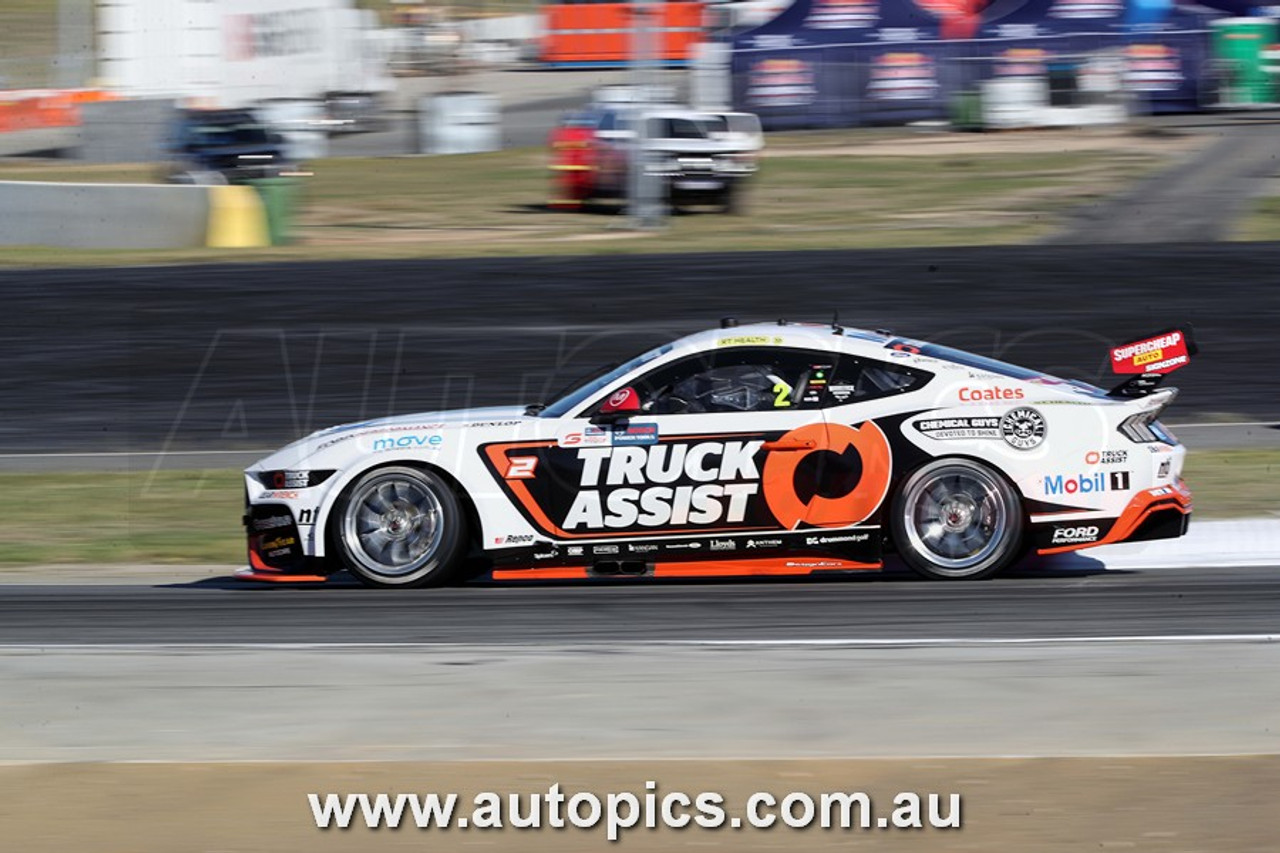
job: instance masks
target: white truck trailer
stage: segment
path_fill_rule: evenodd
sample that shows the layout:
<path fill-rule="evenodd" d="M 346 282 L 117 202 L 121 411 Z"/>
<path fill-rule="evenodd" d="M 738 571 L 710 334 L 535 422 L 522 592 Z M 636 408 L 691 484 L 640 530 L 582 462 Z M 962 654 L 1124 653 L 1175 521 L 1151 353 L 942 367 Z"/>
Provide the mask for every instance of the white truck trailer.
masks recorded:
<path fill-rule="evenodd" d="M 98 81 L 101 87 L 127 98 L 175 98 L 187 106 L 238 108 L 274 100 L 327 100 L 333 95 L 376 97 L 395 88 L 387 69 L 388 33 L 379 29 L 373 12 L 353 8 L 353 0 L 97 0 Z"/>

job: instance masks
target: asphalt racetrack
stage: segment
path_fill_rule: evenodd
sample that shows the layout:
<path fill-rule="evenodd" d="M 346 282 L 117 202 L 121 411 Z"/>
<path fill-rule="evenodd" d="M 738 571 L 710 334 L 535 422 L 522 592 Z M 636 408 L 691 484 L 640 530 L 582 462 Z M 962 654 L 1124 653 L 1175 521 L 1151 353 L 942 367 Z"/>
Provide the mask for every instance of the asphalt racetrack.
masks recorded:
<path fill-rule="evenodd" d="M 1203 354 L 1174 380 L 1183 391 L 1167 419 L 1176 424 L 1223 412 L 1236 421 L 1280 419 L 1279 243 L 1141 246 L 1046 246 L 830 252 L 504 259 L 0 271 L 5 313 L 0 323 L 0 453 L 200 450 L 273 447 L 322 427 L 395 413 L 540 401 L 581 374 L 676 336 L 706 328 L 724 316 L 829 320 L 837 309 L 843 322 L 930 339 L 1074 378 L 1114 384 L 1106 359 L 1109 346 L 1178 323 L 1194 323 Z"/>
<path fill-rule="evenodd" d="M 732 583 L 637 582 L 554 585 L 507 582 L 436 590 L 367 590 L 340 580 L 319 588 L 262 587 L 228 579 L 167 586 L 0 586 L 0 645 L 182 645 L 331 644 L 337 646 L 428 644 L 539 646 L 672 642 L 741 644 L 926 642 L 1273 635 L 1280 640 L 1280 576 L 1274 567 L 1160 569 L 1136 571 L 1096 571 L 1081 557 L 1072 569 L 1034 571 L 979 583 L 927 583 L 901 572 L 809 580 Z"/>

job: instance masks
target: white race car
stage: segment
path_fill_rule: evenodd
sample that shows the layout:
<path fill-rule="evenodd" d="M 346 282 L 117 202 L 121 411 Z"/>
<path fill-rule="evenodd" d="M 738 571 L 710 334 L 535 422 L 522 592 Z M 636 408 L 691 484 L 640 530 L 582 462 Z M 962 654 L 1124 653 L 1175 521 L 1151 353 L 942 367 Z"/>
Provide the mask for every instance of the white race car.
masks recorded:
<path fill-rule="evenodd" d="M 1188 330 L 1170 330 L 1112 350 L 1113 369 L 1130 377 L 1111 391 L 886 332 L 783 322 L 741 326 L 727 319 L 720 329 L 694 334 L 616 365 L 546 405 L 407 415 L 333 427 L 299 440 L 245 470 L 249 567 L 240 575 L 257 580 L 319 581 L 343 569 L 374 586 L 433 586 L 485 572 L 498 579 L 776 575 L 875 569 L 894 551 L 916 572 L 937 579 L 980 579 L 1011 566 L 1030 550 L 1051 553 L 1117 542 L 1177 537 L 1186 532 L 1192 500 L 1180 477 L 1186 450 L 1155 420 L 1177 392 L 1159 387 L 1165 374 L 1186 365 L 1196 351 Z"/>

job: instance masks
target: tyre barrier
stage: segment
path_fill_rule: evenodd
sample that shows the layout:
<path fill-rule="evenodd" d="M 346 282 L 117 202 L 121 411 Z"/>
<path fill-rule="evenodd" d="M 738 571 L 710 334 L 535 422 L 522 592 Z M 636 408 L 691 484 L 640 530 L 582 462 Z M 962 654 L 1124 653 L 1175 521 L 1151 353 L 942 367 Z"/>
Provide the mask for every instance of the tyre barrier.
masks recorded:
<path fill-rule="evenodd" d="M 248 186 L 199 186 L 124 184 L 81 184 L 54 182 L 0 182 L 0 246 L 41 246 L 82 249 L 248 248 L 272 246 L 267 210 L 259 193 Z"/>

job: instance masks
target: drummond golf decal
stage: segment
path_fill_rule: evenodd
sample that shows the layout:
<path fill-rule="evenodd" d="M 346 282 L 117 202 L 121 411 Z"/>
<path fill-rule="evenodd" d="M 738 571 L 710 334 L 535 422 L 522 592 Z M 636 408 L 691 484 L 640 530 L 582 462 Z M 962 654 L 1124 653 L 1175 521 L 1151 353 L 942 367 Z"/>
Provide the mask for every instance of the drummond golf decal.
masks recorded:
<path fill-rule="evenodd" d="M 529 520 L 546 535 L 562 538 L 669 533 L 687 531 L 749 531 L 848 526 L 865 520 L 879 508 L 888 491 L 892 462 L 889 442 L 878 426 L 869 422 L 857 427 L 835 424 L 812 424 L 783 433 L 747 433 L 731 436 L 652 436 L 652 443 L 614 444 L 608 447 L 570 446 L 548 441 L 489 444 L 480 450 L 487 466 Z"/>

